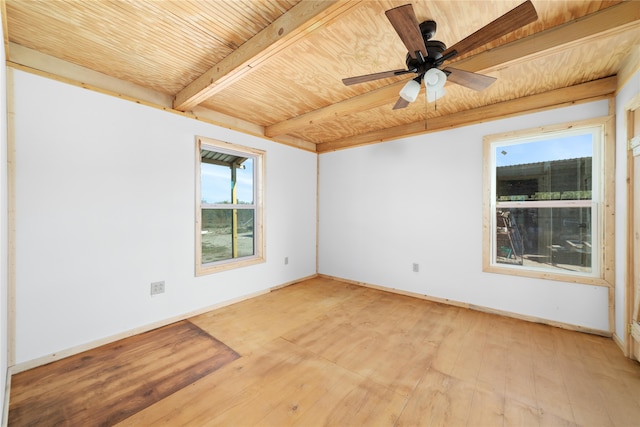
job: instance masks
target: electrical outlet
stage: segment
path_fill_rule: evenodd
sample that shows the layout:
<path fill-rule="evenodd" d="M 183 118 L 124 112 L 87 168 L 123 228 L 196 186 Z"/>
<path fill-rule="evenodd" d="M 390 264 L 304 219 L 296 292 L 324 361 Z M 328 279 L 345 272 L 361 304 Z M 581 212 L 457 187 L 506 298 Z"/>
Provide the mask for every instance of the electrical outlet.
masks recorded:
<path fill-rule="evenodd" d="M 287 265 L 288 265 L 289 261 L 289 259 L 290 258 L 286 257 L 284 259 L 284 264 Z"/>
<path fill-rule="evenodd" d="M 155 295 L 164 293 L 165 291 L 165 282 L 163 281 L 158 281 L 160 282 L 155 282 L 151 283 L 150 292 L 151 295 Z"/>
<path fill-rule="evenodd" d="M 419 272 L 419 264 L 417 263 L 413 263 L 413 272 Z"/>

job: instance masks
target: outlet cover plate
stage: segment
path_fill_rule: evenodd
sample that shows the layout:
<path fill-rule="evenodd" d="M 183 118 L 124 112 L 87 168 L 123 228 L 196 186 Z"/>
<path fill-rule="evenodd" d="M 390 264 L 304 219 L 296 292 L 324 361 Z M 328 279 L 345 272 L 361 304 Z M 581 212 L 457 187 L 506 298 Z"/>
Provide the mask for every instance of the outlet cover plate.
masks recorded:
<path fill-rule="evenodd" d="M 165 292 L 165 282 L 163 281 L 158 281 L 160 282 L 155 282 L 151 283 L 150 290 L 151 295 L 156 295 L 161 294 Z"/>

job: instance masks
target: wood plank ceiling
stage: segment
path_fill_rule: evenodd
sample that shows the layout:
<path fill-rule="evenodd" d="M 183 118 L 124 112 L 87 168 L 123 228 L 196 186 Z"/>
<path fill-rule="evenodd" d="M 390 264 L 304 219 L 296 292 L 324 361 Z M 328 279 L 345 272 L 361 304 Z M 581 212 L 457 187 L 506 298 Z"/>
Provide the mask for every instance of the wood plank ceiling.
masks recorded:
<path fill-rule="evenodd" d="M 411 2 L 419 22 L 432 18 L 439 24 L 435 38 L 450 46 L 519 5 L 524 0 L 476 1 L 388 0 L 90 0 L 1 0 L 7 21 L 5 38 L 9 65 L 56 75 L 58 71 L 14 53 L 25 49 L 70 63 L 164 95 L 171 104 L 163 107 L 214 118 L 217 123 L 312 151 L 323 152 L 387 140 L 575 102 L 607 96 L 616 90 L 616 76 L 640 45 L 640 2 L 532 0 L 539 19 L 444 65 L 497 77 L 496 83 L 480 92 L 448 82 L 445 95 L 435 103 L 427 103 L 423 94 L 405 109 L 392 110 L 401 88 L 411 77 L 403 76 L 346 86 L 340 81 L 346 77 L 404 68 L 407 50 L 384 14 L 389 9 Z"/>

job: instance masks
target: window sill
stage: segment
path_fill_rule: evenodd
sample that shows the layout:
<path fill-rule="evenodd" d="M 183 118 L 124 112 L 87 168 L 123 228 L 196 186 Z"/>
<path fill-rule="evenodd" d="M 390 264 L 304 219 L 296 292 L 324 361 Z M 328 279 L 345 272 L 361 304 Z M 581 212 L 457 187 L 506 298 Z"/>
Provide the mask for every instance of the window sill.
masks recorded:
<path fill-rule="evenodd" d="M 255 256 L 236 260 L 223 261 L 213 264 L 199 265 L 201 264 L 196 265 L 196 276 L 203 276 L 233 269 L 245 267 L 262 263 L 266 262 L 265 261 L 264 257 Z"/>

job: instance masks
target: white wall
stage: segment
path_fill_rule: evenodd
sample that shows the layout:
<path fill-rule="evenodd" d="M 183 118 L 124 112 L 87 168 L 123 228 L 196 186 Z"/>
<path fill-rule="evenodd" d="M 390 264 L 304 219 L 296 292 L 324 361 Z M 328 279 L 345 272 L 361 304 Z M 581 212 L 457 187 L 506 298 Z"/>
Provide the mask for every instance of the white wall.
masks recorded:
<path fill-rule="evenodd" d="M 15 75 L 16 147 L 16 341 L 16 362 L 21 363 L 148 325 L 314 274 L 316 270 L 316 200 L 317 158 L 314 154 L 37 76 L 17 71 Z M 195 138 L 196 134 L 266 150 L 266 263 L 198 278 L 194 277 L 194 226 Z M 150 282 L 166 280 L 166 293 L 152 298 L 149 293 Z M 289 265 L 284 265 L 284 256 L 289 256 Z"/>
<path fill-rule="evenodd" d="M 347 279 L 481 306 L 600 330 L 608 330 L 608 288 L 528 278 L 482 272 L 482 177 L 483 169 L 482 148 L 484 135 L 608 115 L 608 101 L 600 101 L 379 144 L 329 153 L 320 155 L 319 202 L 319 273 Z M 412 271 L 412 263 L 418 263 L 421 269 L 417 274 Z"/>
<path fill-rule="evenodd" d="M 616 287 L 615 291 L 616 325 L 615 333 L 620 340 L 624 342 L 626 335 L 624 328 L 629 319 L 625 319 L 626 305 L 626 273 L 627 239 L 628 234 L 627 225 L 627 201 L 626 196 L 627 186 L 626 182 L 627 174 L 627 150 L 628 144 L 626 112 L 625 108 L 630 101 L 640 93 L 640 70 L 627 82 L 618 93 L 616 99 L 616 156 L 617 160 L 616 167 L 616 243 Z"/>

